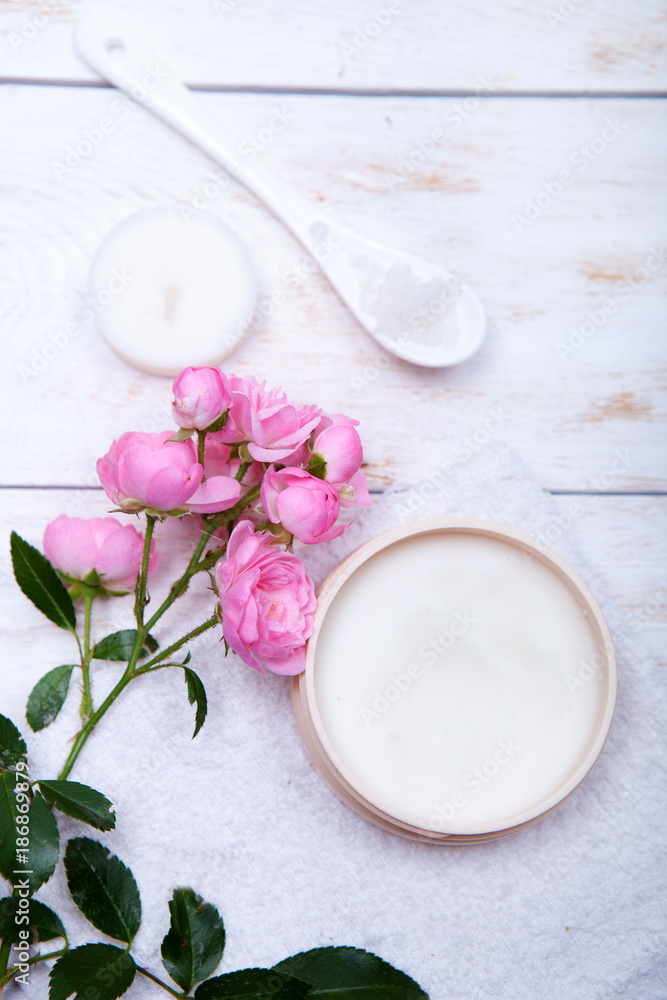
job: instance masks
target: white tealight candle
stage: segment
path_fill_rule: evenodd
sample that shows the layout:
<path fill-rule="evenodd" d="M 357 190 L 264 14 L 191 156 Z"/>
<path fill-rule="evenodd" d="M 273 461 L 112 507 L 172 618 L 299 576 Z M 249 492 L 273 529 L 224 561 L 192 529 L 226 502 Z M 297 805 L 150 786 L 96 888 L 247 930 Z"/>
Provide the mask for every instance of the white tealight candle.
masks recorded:
<path fill-rule="evenodd" d="M 123 221 L 109 234 L 95 255 L 91 270 L 89 289 L 102 333 L 114 350 L 130 364 L 154 374 L 173 376 L 188 366 L 217 365 L 243 337 L 253 311 L 257 292 L 256 274 L 246 247 L 234 231 L 211 214 L 202 212 L 186 219 L 179 206 L 173 205 L 140 211 Z"/>
<path fill-rule="evenodd" d="M 427 531 L 423 525 L 394 531 L 360 549 L 323 586 L 300 699 L 309 717 L 306 735 L 330 780 L 338 775 L 354 799 L 412 832 L 463 839 L 506 831 L 530 821 L 557 804 L 582 780 L 602 748 L 612 716 L 615 694 L 615 668 L 608 629 L 590 594 L 564 563 L 535 549 L 523 536 L 483 522 L 431 523 Z"/>

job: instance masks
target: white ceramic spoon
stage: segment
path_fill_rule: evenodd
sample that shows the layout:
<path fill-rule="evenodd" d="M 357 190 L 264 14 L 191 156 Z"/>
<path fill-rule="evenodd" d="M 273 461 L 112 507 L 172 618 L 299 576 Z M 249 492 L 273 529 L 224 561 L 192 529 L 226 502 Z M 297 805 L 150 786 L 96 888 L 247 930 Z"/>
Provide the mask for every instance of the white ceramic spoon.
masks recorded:
<path fill-rule="evenodd" d="M 327 216 L 316 206 L 293 191 L 281 178 L 257 164 L 250 167 L 238 161 L 217 136 L 218 127 L 191 92 L 169 70 L 165 62 L 110 9 L 100 5 L 82 16 L 76 28 L 76 42 L 81 55 L 98 73 L 192 141 L 263 201 L 286 225 L 318 261 L 325 274 L 362 326 L 386 349 L 411 363 L 431 367 L 448 366 L 470 357 L 483 341 L 486 327 L 484 311 L 476 294 L 453 274 L 419 257 L 378 244 Z"/>

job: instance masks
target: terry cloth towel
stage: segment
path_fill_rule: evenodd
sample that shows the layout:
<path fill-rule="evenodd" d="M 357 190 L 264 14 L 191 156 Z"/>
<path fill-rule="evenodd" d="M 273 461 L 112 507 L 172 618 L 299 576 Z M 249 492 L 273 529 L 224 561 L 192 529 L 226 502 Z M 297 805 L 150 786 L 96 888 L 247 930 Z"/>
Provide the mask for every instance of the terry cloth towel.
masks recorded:
<path fill-rule="evenodd" d="M 287 679 L 255 673 L 232 655 L 225 659 L 219 636 L 209 632 L 192 646 L 192 662 L 209 692 L 209 716 L 200 735 L 192 742 L 193 713 L 179 671 L 163 671 L 131 684 L 87 744 L 70 777 L 100 789 L 116 804 L 117 829 L 96 836 L 132 868 L 143 899 L 143 919 L 134 950 L 138 961 L 166 979 L 158 950 L 169 923 L 167 904 L 174 886 L 189 885 L 219 908 L 227 929 L 227 947 L 219 972 L 272 964 L 303 949 L 345 943 L 374 952 L 415 978 L 434 1000 L 660 1000 L 667 995 L 664 960 L 664 775 L 665 683 L 634 635 L 572 546 L 566 519 L 556 517 L 548 499 L 513 451 L 492 444 L 417 488 L 390 492 L 359 513 L 349 531 L 334 542 L 300 551 L 317 584 L 340 559 L 362 542 L 397 523 L 443 515 L 487 518 L 514 526 L 549 544 L 572 564 L 596 594 L 612 630 L 618 654 L 619 687 L 617 711 L 607 746 L 592 773 L 561 808 L 523 832 L 494 842 L 453 848 L 420 844 L 380 830 L 340 802 L 311 765 L 295 725 Z M 28 738 L 32 772 L 52 776 L 77 725 L 76 699 L 72 699 L 53 726 Z M 38 895 L 62 915 L 74 944 L 105 939 L 77 913 L 60 870 Z M 157 635 L 164 642 L 209 616 L 211 595 L 203 587 L 184 597 L 174 621 Z M 157 534 L 166 540 L 160 576 L 150 585 L 156 599 L 176 573 L 167 549 L 178 528 L 163 524 Z M 162 990 L 138 976 L 128 995 L 133 1000 L 162 996 Z M 118 673 L 114 664 L 99 667 L 94 696 L 99 699 Z M 131 626 L 129 597 L 119 613 L 99 627 Z M 46 998 L 45 971 L 34 970 L 29 995 Z M 91 835 L 84 825 L 60 816 L 64 836 Z M 102 512 L 105 500 L 95 497 L 95 512 Z"/>

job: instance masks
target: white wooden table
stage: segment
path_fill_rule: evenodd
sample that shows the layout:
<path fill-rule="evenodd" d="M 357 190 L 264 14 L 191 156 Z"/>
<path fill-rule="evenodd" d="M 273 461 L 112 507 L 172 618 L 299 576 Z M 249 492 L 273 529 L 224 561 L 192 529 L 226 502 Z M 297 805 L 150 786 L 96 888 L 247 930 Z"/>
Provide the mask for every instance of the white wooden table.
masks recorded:
<path fill-rule="evenodd" d="M 420 370 L 385 354 L 355 322 L 320 273 L 290 279 L 305 253 L 283 226 L 234 181 L 216 192 L 216 166 L 167 127 L 105 85 L 80 61 L 73 47 L 72 28 L 83 2 L 4 0 L 0 9 L 1 135 L 0 304 L 5 362 L 3 455 L 0 498 L 3 538 L 12 526 L 38 545 L 46 522 L 58 513 L 101 513 L 107 508 L 94 474 L 95 461 L 122 430 L 168 427 L 169 380 L 142 374 L 118 360 L 83 314 L 90 257 L 111 227 L 137 209 L 203 194 L 208 209 L 235 227 L 251 249 L 260 272 L 262 313 L 227 368 L 280 383 L 291 397 L 360 418 L 371 488 L 417 483 L 485 438 L 490 415 L 500 414 L 491 436 L 509 444 L 529 463 L 586 558 L 659 657 L 664 656 L 667 621 L 664 293 L 667 283 L 665 84 L 666 5 L 650 0 L 491 2 L 422 0 L 358 5 L 351 0 L 285 0 L 139 0 L 117 3 L 193 88 L 243 155 L 255 136 L 261 159 L 301 191 L 365 233 L 450 266 L 478 291 L 489 317 L 488 339 L 475 357 L 452 370 Z M 64 171 L 56 166 L 106 117 L 113 126 L 79 163 Z M 8 622 L 8 653 L 17 668 L 34 659 L 34 649 L 16 622 Z M 4 607 L 16 605 L 6 544 L 0 559 Z M 29 688 L 18 672 L 12 699 L 24 704 Z M 277 108 L 287 123 L 281 132 L 266 133 Z M 269 301 L 276 288 L 285 293 L 279 306 Z"/>

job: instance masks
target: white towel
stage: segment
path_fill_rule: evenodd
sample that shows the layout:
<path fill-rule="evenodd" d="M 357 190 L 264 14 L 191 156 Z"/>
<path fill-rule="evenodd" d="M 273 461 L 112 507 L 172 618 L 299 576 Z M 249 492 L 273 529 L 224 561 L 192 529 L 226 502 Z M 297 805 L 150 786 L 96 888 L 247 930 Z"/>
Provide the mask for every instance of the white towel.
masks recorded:
<path fill-rule="evenodd" d="M 572 563 L 597 595 L 614 634 L 619 660 L 618 706 L 609 741 L 592 773 L 561 808 L 524 832 L 491 843 L 459 847 L 421 845 L 379 830 L 339 801 L 309 762 L 293 718 L 288 679 L 255 673 L 232 655 L 225 660 L 218 634 L 209 633 L 192 645 L 192 662 L 209 692 L 209 717 L 197 740 L 190 741 L 194 717 L 179 670 L 162 671 L 132 684 L 93 734 L 70 777 L 91 784 L 112 798 L 118 813 L 117 829 L 102 835 L 61 816 L 62 836 L 89 835 L 97 837 L 133 869 L 143 900 L 143 922 L 133 951 L 140 962 L 167 980 L 158 951 L 168 925 L 167 902 L 175 885 L 189 885 L 220 909 L 227 931 L 227 946 L 219 972 L 272 964 L 303 949 L 344 943 L 374 952 L 415 978 L 434 1000 L 621 1000 L 662 1000 L 667 994 L 664 966 L 664 856 L 665 684 L 634 634 L 570 544 L 567 528 L 514 453 L 494 444 L 415 489 L 389 493 L 358 514 L 355 524 L 336 542 L 300 551 L 316 584 L 349 550 L 397 522 L 440 515 L 482 517 L 508 523 L 546 541 Z M 28 738 L 33 777 L 54 775 L 77 723 L 76 698 L 71 698 L 59 719 L 46 731 Z M 38 896 L 61 914 L 74 944 L 105 939 L 81 917 L 69 897 L 61 868 Z M 166 642 L 210 614 L 210 596 L 201 582 L 155 633 Z M 155 602 L 174 574 L 183 526 L 160 525 L 164 556 L 159 578 L 152 583 Z M 96 634 L 131 625 L 130 598 L 106 604 Z M 118 674 L 118 666 L 100 663 L 94 685 L 98 702 Z M 127 996 L 136 1000 L 165 994 L 139 975 Z M 46 998 L 45 971 L 34 970 L 29 994 Z M 105 499 L 95 498 L 96 514 L 106 511 Z M 54 665 L 44 649 L 44 671 Z"/>

